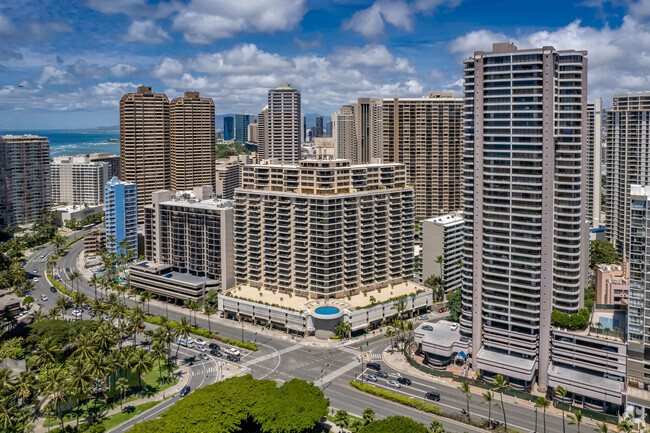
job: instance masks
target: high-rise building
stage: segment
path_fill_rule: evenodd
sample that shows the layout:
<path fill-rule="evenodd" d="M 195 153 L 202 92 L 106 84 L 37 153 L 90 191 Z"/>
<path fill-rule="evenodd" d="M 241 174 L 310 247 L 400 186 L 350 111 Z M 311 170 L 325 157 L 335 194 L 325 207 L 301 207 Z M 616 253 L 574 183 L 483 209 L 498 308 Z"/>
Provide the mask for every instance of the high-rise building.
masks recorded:
<path fill-rule="evenodd" d="M 209 185 L 214 186 L 215 180 L 214 168 L 215 150 L 215 107 L 212 98 L 201 98 L 198 92 L 185 92 L 184 97 L 174 98 L 170 105 L 170 182 L 171 188 L 179 190 L 188 190 L 198 186 Z"/>
<path fill-rule="evenodd" d="M 551 47 L 521 50 L 509 43 L 496 43 L 492 52 L 477 52 L 464 62 L 464 134 L 463 215 L 466 222 L 463 266 L 461 332 L 472 336 L 472 367 L 488 380 L 498 373 L 519 389 L 530 389 L 536 379 L 540 390 L 548 389 L 551 358 L 551 312 L 576 313 L 583 306 L 583 292 L 587 275 L 588 236 L 585 221 L 586 201 L 584 197 L 587 148 L 586 90 L 587 74 L 587 52 L 573 50 L 559 51 Z M 385 144 L 384 150 L 395 150 Z"/>
<path fill-rule="evenodd" d="M 247 114 L 235 114 L 235 142 L 240 143 L 246 143 L 249 141 L 248 132 L 248 128 L 252 120 L 253 115 Z"/>
<path fill-rule="evenodd" d="M 257 144 L 258 140 L 258 125 L 256 121 L 252 121 L 248 126 L 248 142 L 250 143 Z"/>
<path fill-rule="evenodd" d="M 215 196 L 224 199 L 233 199 L 235 189 L 241 186 L 242 170 L 243 165 L 253 163 L 253 158 L 249 155 L 235 155 L 237 156 L 232 156 L 227 160 L 217 160 L 216 167 L 216 181 Z"/>
<path fill-rule="evenodd" d="M 122 241 L 125 241 L 128 249 L 138 252 L 138 237 L 137 233 L 138 219 L 138 193 L 137 184 L 119 181 L 117 178 L 113 178 L 105 185 L 105 206 L 106 246 L 109 251 L 117 253 L 124 252 L 120 245 Z"/>
<path fill-rule="evenodd" d="M 325 132 L 324 136 L 328 138 L 331 138 L 332 136 L 332 120 L 330 119 L 328 119 L 326 123 Z"/>
<path fill-rule="evenodd" d="M 307 134 L 306 117 L 303 113 L 301 116 L 302 121 L 301 122 L 301 142 L 303 142 L 307 141 Z"/>
<path fill-rule="evenodd" d="M 378 157 L 378 149 L 381 145 L 382 132 L 381 127 L 381 100 L 376 98 L 359 98 L 357 103 L 343 106 L 337 114 L 333 124 L 333 132 L 339 157 L 349 159 L 356 164 L 369 163 Z"/>
<path fill-rule="evenodd" d="M 170 191 L 160 191 L 153 194 L 152 203 L 145 208 L 145 259 L 170 266 L 176 271 L 222 281 L 222 289 L 230 288 L 234 283 L 233 273 L 232 244 L 233 240 L 232 227 L 233 210 L 232 201 L 212 198 L 212 186 L 194 188 L 193 193 Z"/>
<path fill-rule="evenodd" d="M 628 250 L 629 260 L 629 289 L 627 303 L 628 318 L 627 329 L 628 340 L 627 349 L 628 360 L 627 367 L 627 404 L 634 406 L 635 417 L 639 417 L 646 422 L 650 422 L 650 355 L 650 327 L 646 319 L 650 313 L 649 301 L 650 283 L 650 186 L 630 185 L 630 218 Z"/>
<path fill-rule="evenodd" d="M 315 120 L 315 123 L 314 138 L 322 138 L 324 135 L 324 126 L 323 117 L 321 116 L 317 116 Z"/>
<path fill-rule="evenodd" d="M 356 133 L 355 126 L 354 107 L 351 105 L 343 105 L 339 111 L 333 114 L 334 136 L 334 144 L 336 151 L 336 157 L 340 159 L 346 159 L 352 161 L 356 161 Z"/>
<path fill-rule="evenodd" d="M 51 199 L 53 203 L 80 204 L 98 204 L 104 202 L 104 189 L 105 185 L 108 181 L 109 163 L 93 161 L 89 157 L 83 156 L 62 156 L 54 158 L 50 166 L 51 184 Z"/>
<path fill-rule="evenodd" d="M 151 87 L 139 86 L 136 93 L 129 93 L 123 96 L 120 102 L 120 136 L 121 180 L 126 182 L 135 183 L 138 187 L 138 219 L 143 222 L 144 216 L 144 206 L 150 202 L 152 192 L 170 188 L 170 150 L 169 101 L 166 95 L 161 93 L 153 93 Z"/>
<path fill-rule="evenodd" d="M 587 167 L 586 176 L 587 196 L 586 211 L 587 218 L 591 223 L 591 228 L 596 228 L 600 227 L 601 215 L 601 174 L 602 160 L 601 156 L 602 142 L 602 99 L 595 99 L 597 100 L 588 102 L 587 111 Z"/>
<path fill-rule="evenodd" d="M 461 266 L 459 261 L 462 257 L 462 253 L 464 237 L 464 220 L 459 212 L 421 221 L 422 233 L 422 281 L 433 275 L 440 277 L 444 282 L 444 291 L 448 292 L 460 288 L 461 284 Z"/>
<path fill-rule="evenodd" d="M 266 159 L 267 139 L 267 133 L 266 126 L 268 122 L 268 106 L 265 106 L 258 115 L 257 130 L 257 135 L 258 153 L 260 160 Z"/>
<path fill-rule="evenodd" d="M 613 108 L 607 111 L 607 173 L 606 196 L 606 212 L 607 238 L 617 250 L 621 258 L 627 258 L 628 248 L 630 216 L 629 200 L 630 186 L 634 184 L 643 185 L 650 184 L 650 136 L 647 125 L 650 120 L 650 92 L 619 95 L 613 95 Z"/>
<path fill-rule="evenodd" d="M 412 278 L 414 261 L 413 250 L 414 226 L 413 201 L 413 189 L 406 186 L 405 168 L 403 164 L 350 165 L 349 161 L 336 159 L 322 160 L 303 160 L 293 165 L 260 164 L 243 166 L 242 187 L 235 190 L 234 222 L 235 283 L 283 291 L 310 298 L 337 298 L 380 287 L 392 281 L 400 281 Z"/>
<path fill-rule="evenodd" d="M 301 96 L 298 90 L 292 88 L 290 84 L 284 83 L 279 87 L 268 92 L 267 118 L 265 124 L 264 142 L 260 157 L 282 163 L 295 163 L 300 159 L 301 139 L 300 141 Z"/>
<path fill-rule="evenodd" d="M 0 226 L 10 226 L 34 223 L 38 218 L 43 208 L 49 210 L 51 204 L 50 181 L 50 144 L 47 138 L 34 135 L 5 135 L 0 137 Z"/>
<path fill-rule="evenodd" d="M 226 116 L 223 118 L 224 130 L 224 140 L 227 141 L 234 140 L 235 138 L 235 124 L 234 117 L 232 116 Z"/>
<path fill-rule="evenodd" d="M 446 214 L 459 210 L 461 205 L 462 139 L 462 116 L 463 98 L 453 98 L 451 93 L 430 93 L 428 97 L 403 99 L 399 98 L 384 99 L 382 104 L 383 150 L 383 161 L 405 163 L 407 167 L 408 183 L 415 188 L 416 217 L 427 218 Z M 371 118 L 371 108 L 367 105 L 364 117 Z M 364 153 L 368 158 L 371 153 L 370 147 L 366 146 Z M 366 136 L 370 135 L 370 129 L 365 127 L 364 132 Z"/>
<path fill-rule="evenodd" d="M 108 175 L 107 179 L 111 179 L 114 177 L 120 178 L 121 174 L 120 165 L 120 155 L 111 155 L 107 153 L 92 153 L 88 155 L 91 162 L 104 162 L 108 164 Z"/>

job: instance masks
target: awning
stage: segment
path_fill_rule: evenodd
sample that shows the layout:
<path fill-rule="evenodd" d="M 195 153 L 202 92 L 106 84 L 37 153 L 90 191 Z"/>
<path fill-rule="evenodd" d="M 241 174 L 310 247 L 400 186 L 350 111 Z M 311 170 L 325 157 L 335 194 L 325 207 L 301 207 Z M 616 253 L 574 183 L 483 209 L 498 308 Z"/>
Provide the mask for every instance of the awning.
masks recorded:
<path fill-rule="evenodd" d="M 366 322 L 367 323 L 363 323 L 352 326 L 351 329 L 352 330 L 367 329 L 369 326 L 370 325 Z"/>
<path fill-rule="evenodd" d="M 287 328 L 294 331 L 301 332 L 303 331 L 303 326 L 299 326 L 295 325 L 287 324 Z"/>
<path fill-rule="evenodd" d="M 456 356 L 456 358 L 460 358 L 464 360 L 466 360 L 467 356 L 465 352 L 463 351 L 459 352 Z"/>

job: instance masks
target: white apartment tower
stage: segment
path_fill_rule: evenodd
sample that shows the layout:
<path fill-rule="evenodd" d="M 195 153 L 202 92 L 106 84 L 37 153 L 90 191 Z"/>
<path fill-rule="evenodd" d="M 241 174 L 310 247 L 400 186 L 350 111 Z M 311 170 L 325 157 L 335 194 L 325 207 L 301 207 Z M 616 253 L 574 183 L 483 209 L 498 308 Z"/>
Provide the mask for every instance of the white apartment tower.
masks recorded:
<path fill-rule="evenodd" d="M 299 91 L 287 83 L 283 83 L 278 88 L 268 91 L 268 102 L 266 115 L 263 148 L 261 152 L 261 158 L 275 161 L 281 163 L 295 163 L 300 159 L 301 143 L 300 133 L 301 129 L 301 96 Z"/>
<path fill-rule="evenodd" d="M 630 188 L 631 184 L 644 185 L 650 185 L 650 131 L 648 127 L 650 123 L 650 92 L 619 95 L 613 95 L 613 108 L 607 111 L 607 165 L 606 212 L 607 238 L 617 250 L 621 258 L 627 258 L 628 249 L 630 210 L 629 206 L 630 196 Z"/>
<path fill-rule="evenodd" d="M 530 389 L 536 379 L 541 390 L 547 389 L 550 358 L 551 311 L 556 310 L 569 314 L 577 312 L 582 306 L 582 293 L 586 280 L 588 244 L 584 191 L 586 187 L 585 172 L 587 153 L 587 59 L 585 51 L 560 51 L 550 47 L 521 50 L 509 43 L 496 43 L 491 52 L 478 52 L 464 61 L 464 133 L 463 212 L 466 224 L 462 294 L 461 332 L 472 336 L 472 366 L 488 379 L 499 373 L 518 389 Z"/>
<path fill-rule="evenodd" d="M 586 178 L 587 190 L 586 203 L 587 218 L 591 223 L 591 228 L 596 228 L 600 227 L 601 215 L 601 173 L 602 159 L 601 155 L 602 143 L 602 99 L 595 99 L 597 100 L 588 102 L 587 111 L 587 173 Z"/>
<path fill-rule="evenodd" d="M 104 188 L 109 179 L 109 171 L 110 165 L 106 162 L 92 161 L 90 157 L 82 156 L 64 156 L 60 157 L 55 157 L 50 165 L 50 170 L 52 190 L 52 203 L 81 204 L 98 204 L 104 202 Z"/>

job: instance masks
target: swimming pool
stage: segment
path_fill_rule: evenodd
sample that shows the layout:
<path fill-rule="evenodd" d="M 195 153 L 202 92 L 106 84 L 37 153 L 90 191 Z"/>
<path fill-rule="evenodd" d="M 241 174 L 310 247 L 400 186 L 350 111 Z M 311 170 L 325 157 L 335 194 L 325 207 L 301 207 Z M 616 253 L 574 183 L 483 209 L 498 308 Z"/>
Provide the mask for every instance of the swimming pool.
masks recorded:
<path fill-rule="evenodd" d="M 315 309 L 315 313 L 323 315 L 332 315 L 336 314 L 340 312 L 340 309 L 336 307 L 330 306 L 323 306 Z"/>

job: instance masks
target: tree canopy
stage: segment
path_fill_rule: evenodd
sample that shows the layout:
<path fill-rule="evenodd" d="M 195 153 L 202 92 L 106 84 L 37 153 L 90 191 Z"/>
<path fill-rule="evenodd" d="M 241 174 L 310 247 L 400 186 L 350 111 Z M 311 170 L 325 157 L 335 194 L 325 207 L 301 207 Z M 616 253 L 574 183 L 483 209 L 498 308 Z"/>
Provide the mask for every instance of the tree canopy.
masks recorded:
<path fill-rule="evenodd" d="M 449 315 L 449 320 L 457 322 L 459 319 L 461 312 L 461 291 L 459 288 L 447 296 L 447 307 Z"/>
<path fill-rule="evenodd" d="M 414 421 L 410 418 L 402 416 L 394 416 L 381 420 L 373 421 L 360 428 L 359 433 L 392 433 L 396 432 L 405 433 L 428 433 L 428 429 L 423 425 Z"/>
<path fill-rule="evenodd" d="M 277 388 L 275 381 L 265 380 L 257 380 L 248 375 L 241 377 L 234 377 L 194 391 L 165 412 L 157 419 L 137 424 L 131 431 L 135 433 L 148 433 L 152 431 L 162 433 L 183 431 L 185 433 L 224 433 L 247 432 L 280 433 L 309 433 L 317 431 L 319 422 L 328 412 L 328 403 L 320 389 L 302 380 L 294 379 Z"/>
<path fill-rule="evenodd" d="M 590 267 L 594 268 L 597 264 L 620 264 L 620 258 L 617 252 L 614 248 L 609 242 L 602 240 L 595 240 L 590 242 Z"/>

